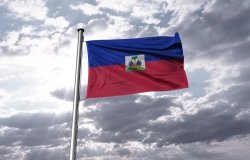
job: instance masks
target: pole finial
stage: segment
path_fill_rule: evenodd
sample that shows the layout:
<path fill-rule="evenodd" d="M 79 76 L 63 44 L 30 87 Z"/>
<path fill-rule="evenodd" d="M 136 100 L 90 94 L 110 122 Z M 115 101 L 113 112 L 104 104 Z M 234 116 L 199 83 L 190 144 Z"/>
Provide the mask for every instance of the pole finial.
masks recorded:
<path fill-rule="evenodd" d="M 84 29 L 82 28 L 78 28 L 77 31 L 79 32 L 81 29 L 84 33 Z"/>

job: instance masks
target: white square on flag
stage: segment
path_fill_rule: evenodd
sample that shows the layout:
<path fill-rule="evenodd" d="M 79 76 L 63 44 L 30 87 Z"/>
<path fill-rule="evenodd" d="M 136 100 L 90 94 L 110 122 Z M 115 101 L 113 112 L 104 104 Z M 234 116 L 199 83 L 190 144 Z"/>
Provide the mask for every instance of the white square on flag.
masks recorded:
<path fill-rule="evenodd" d="M 145 57 L 142 53 L 142 55 L 135 55 L 129 56 L 125 56 L 125 62 L 126 70 L 127 72 L 136 71 L 141 71 L 146 69 L 145 64 Z"/>

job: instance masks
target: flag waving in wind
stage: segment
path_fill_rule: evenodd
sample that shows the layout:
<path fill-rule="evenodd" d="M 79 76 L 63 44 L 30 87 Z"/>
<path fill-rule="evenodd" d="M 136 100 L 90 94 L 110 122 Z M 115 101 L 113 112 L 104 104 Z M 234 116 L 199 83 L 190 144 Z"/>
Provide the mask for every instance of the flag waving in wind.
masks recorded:
<path fill-rule="evenodd" d="M 131 94 L 152 91 L 163 91 L 174 90 L 189 87 L 184 69 L 184 59 L 181 41 L 178 33 L 176 33 L 174 37 L 167 37 L 163 36 L 157 37 L 137 38 L 131 39 L 105 40 L 86 41 L 87 45 L 89 66 L 88 84 L 86 98 L 105 97 Z"/>

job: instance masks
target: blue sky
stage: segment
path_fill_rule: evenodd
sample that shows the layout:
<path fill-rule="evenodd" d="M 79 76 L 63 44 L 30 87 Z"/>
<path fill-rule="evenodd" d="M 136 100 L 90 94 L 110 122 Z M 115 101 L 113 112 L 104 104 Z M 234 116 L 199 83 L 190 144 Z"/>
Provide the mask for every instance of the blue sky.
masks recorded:
<path fill-rule="evenodd" d="M 144 37 L 149 36 L 170 36 L 179 31 L 182 41 L 185 58 L 185 67 L 190 85 L 189 89 L 167 92 L 153 92 L 124 96 L 94 99 L 89 99 L 80 103 L 79 136 L 77 156 L 79 160 L 201 160 L 248 160 L 250 156 L 250 102 L 249 98 L 250 88 L 249 60 L 250 24 L 249 18 L 250 12 L 250 2 L 246 0 L 135 0 L 128 1 L 122 0 L 78 0 L 74 1 L 66 0 L 62 1 L 58 0 L 0 0 L 0 16 L 1 20 L 0 31 L 0 160 L 55 160 L 66 160 L 69 156 L 69 151 L 71 128 L 72 104 L 77 38 L 77 28 L 84 27 L 85 40 Z M 87 63 L 86 48 L 84 44 L 83 55 L 82 82 L 82 97 L 84 97 L 87 78 Z"/>

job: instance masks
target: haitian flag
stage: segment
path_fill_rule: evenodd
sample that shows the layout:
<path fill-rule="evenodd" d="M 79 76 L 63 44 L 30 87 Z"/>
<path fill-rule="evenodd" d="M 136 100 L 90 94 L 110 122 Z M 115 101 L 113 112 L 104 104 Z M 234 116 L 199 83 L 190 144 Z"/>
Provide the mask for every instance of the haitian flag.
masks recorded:
<path fill-rule="evenodd" d="M 174 37 L 161 36 L 157 37 L 137 38 L 131 39 L 105 40 L 99 40 L 87 41 L 88 59 L 89 65 L 88 82 L 86 98 L 105 97 L 131 94 L 152 91 L 164 91 L 180 89 L 189 87 L 185 71 L 184 70 L 184 59 L 181 41 L 178 33 L 177 32 Z"/>

